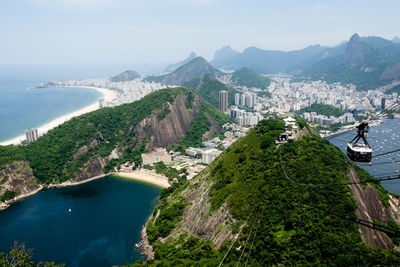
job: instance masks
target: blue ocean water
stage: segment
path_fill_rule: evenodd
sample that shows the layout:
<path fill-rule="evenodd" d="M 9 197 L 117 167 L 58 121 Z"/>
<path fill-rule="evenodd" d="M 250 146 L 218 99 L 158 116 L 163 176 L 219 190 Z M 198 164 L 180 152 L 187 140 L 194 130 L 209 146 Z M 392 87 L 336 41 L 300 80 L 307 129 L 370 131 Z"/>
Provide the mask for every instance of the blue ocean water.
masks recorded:
<path fill-rule="evenodd" d="M 0 212 L 0 252 L 8 252 L 15 241 L 22 242 L 29 248 L 33 248 L 33 258 L 37 261 L 53 261 L 66 264 L 73 267 L 97 267 L 119 265 L 130 263 L 144 258 L 134 246 L 140 239 L 140 230 L 156 204 L 161 188 L 153 185 L 117 177 L 108 177 L 71 187 L 47 189 L 14 204 Z"/>
<path fill-rule="evenodd" d="M 87 88 L 45 88 L 30 90 L 25 89 L 34 86 L 41 82 L 49 81 L 63 76 L 67 77 L 69 75 L 55 74 L 51 74 L 44 70 L 42 74 L 36 72 L 31 73 L 22 68 L 14 68 L 8 69 L 0 68 L 0 141 L 5 141 L 20 135 L 23 135 L 26 129 L 40 126 L 56 118 L 94 103 L 102 94 L 95 90 Z"/>

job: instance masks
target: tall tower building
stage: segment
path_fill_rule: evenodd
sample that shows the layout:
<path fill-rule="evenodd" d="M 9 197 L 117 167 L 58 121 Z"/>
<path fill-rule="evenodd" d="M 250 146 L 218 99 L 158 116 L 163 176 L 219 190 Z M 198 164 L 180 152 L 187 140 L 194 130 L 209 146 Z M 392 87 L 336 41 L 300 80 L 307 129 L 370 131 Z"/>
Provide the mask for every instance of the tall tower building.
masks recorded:
<path fill-rule="evenodd" d="M 37 128 L 34 128 L 26 130 L 26 139 L 27 143 L 33 142 L 34 141 L 38 139 L 38 132 Z"/>
<path fill-rule="evenodd" d="M 240 105 L 240 95 L 241 94 L 237 93 L 235 95 L 235 105 L 238 106 Z"/>
<path fill-rule="evenodd" d="M 381 101 L 381 109 L 384 110 L 385 110 L 385 101 L 386 103 L 385 98 L 382 98 Z"/>
<path fill-rule="evenodd" d="M 242 94 L 241 97 L 241 103 L 240 103 L 242 107 L 243 105 L 243 108 L 246 104 L 246 94 Z"/>
<path fill-rule="evenodd" d="M 105 101 L 104 98 L 101 98 L 97 101 L 99 101 L 99 108 L 103 108 L 104 106 Z"/>
<path fill-rule="evenodd" d="M 219 91 L 219 109 L 224 112 L 227 111 L 228 105 L 228 92 L 225 90 L 221 90 L 223 91 Z"/>

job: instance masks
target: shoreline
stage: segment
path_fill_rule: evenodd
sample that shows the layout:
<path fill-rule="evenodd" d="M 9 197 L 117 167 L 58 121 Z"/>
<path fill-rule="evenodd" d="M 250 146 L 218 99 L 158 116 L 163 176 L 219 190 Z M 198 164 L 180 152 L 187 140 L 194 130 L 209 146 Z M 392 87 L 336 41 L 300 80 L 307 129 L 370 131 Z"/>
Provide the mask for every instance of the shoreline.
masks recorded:
<path fill-rule="evenodd" d="M 114 175 L 139 181 L 151 184 L 156 185 L 163 188 L 167 188 L 171 186 L 168 181 L 167 177 L 156 174 L 142 170 L 136 171 L 136 170 L 132 172 L 118 172 Z"/>
<path fill-rule="evenodd" d="M 163 188 L 167 188 L 171 186 L 168 182 L 168 178 L 163 176 L 151 173 L 146 171 L 141 170 L 139 171 L 135 171 L 130 173 L 116 172 L 109 173 L 96 176 L 92 177 L 88 179 L 79 181 L 69 180 L 59 184 L 51 184 L 47 185 L 39 184 L 39 188 L 36 189 L 28 193 L 19 195 L 12 199 L 5 202 L 0 202 L 0 211 L 4 210 L 14 203 L 28 197 L 36 194 L 44 189 L 59 188 L 74 186 L 80 185 L 86 183 L 96 180 L 104 178 L 108 176 L 116 176 L 122 178 L 126 178 L 147 183 L 158 186 Z"/>
<path fill-rule="evenodd" d="M 98 99 L 96 101 L 89 105 L 54 119 L 38 127 L 39 136 L 42 136 L 50 130 L 71 119 L 74 117 L 82 115 L 99 109 Z M 94 87 L 86 86 L 64 86 L 62 87 L 84 88 L 93 89 L 101 93 L 106 102 L 110 102 L 116 98 L 117 94 L 115 91 L 107 88 Z M 21 143 L 21 142 L 25 140 L 25 135 L 21 135 L 11 139 L 0 142 L 0 145 L 4 146 L 9 145 L 17 145 Z"/>

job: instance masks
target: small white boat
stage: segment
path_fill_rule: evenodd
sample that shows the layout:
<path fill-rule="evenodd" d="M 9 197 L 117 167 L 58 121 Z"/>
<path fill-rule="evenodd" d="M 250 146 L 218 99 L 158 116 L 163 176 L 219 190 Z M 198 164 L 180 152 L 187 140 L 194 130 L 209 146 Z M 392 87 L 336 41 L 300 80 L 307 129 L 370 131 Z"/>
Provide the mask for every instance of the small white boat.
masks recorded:
<path fill-rule="evenodd" d="M 68 212 L 71 213 L 72 211 L 71 207 L 70 209 L 69 207 Z"/>

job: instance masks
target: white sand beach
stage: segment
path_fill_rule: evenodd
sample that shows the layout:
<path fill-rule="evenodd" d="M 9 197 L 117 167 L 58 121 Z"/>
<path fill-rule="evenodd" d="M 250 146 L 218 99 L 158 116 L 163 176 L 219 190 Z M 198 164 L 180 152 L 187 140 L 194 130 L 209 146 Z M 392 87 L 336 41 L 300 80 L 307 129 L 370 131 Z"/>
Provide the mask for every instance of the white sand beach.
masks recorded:
<path fill-rule="evenodd" d="M 55 119 L 37 128 L 40 136 L 44 134 L 48 131 L 69 120 L 74 117 L 99 109 L 98 99 L 97 101 L 85 107 L 78 110 L 62 116 Z M 99 91 L 102 95 L 106 102 L 109 102 L 116 98 L 117 94 L 115 91 L 106 88 L 102 88 L 85 86 L 72 86 L 70 87 L 90 88 Z M 12 145 L 10 144 L 16 145 L 20 143 L 25 139 L 25 135 L 22 135 L 6 141 L 0 142 L 0 145 Z M 65 87 L 67 86 L 62 86 Z"/>
<path fill-rule="evenodd" d="M 143 170 L 135 170 L 137 171 L 129 172 L 120 172 L 116 173 L 116 175 L 145 182 L 148 183 L 154 184 L 164 188 L 167 188 L 171 186 L 168 182 L 168 178 L 164 176 L 156 174 Z"/>

